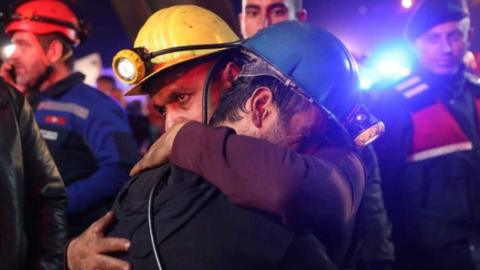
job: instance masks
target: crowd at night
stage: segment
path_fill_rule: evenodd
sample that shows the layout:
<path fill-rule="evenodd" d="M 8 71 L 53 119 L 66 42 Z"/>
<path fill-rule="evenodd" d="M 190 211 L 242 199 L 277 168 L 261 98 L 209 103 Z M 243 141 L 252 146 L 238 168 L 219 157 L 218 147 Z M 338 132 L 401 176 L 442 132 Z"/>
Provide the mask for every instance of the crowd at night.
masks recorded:
<path fill-rule="evenodd" d="M 359 270 L 480 270 L 480 37 L 480 0 L 354 0 L 330 1 L 300 0 L 171 0 L 101 0 L 96 2 L 77 0 L 9 0 L 0 2 L 0 269 L 126 270 L 131 269 L 186 270 L 286 269 Z"/>

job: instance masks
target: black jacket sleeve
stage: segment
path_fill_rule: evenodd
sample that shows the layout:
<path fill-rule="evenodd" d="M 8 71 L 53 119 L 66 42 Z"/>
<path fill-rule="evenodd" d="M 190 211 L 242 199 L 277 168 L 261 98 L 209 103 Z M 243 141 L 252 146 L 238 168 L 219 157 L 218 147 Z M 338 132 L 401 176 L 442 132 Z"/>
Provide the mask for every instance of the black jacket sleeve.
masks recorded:
<path fill-rule="evenodd" d="M 64 184 L 38 128 L 31 108 L 25 98 L 15 91 L 10 91 L 12 100 L 17 116 L 20 135 L 23 161 L 25 193 L 25 221 L 26 233 L 29 240 L 28 259 L 29 268 L 36 269 L 63 269 L 63 251 L 68 239 L 67 230 L 66 211 L 67 199 Z"/>
<path fill-rule="evenodd" d="M 354 246 L 356 244 L 359 249 L 356 255 L 357 264 L 365 268 L 370 265 L 383 264 L 388 264 L 392 265 L 395 260 L 395 252 L 391 236 L 391 223 L 387 215 L 384 203 L 381 182 L 381 178 L 376 155 L 371 146 L 369 146 L 360 153 L 360 156 L 365 165 L 367 173 L 364 196 L 359 211 L 359 219 L 357 219 L 357 230 L 356 241 L 353 241 Z"/>

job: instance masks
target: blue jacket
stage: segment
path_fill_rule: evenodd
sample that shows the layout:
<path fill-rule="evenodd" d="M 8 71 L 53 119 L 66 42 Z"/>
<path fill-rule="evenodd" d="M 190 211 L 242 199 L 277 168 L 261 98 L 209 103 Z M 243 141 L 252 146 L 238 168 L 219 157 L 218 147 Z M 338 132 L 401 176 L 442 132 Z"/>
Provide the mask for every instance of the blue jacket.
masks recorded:
<path fill-rule="evenodd" d="M 138 150 L 130 129 L 125 113 L 113 100 L 99 91 L 82 83 L 85 76 L 79 73 L 75 73 L 44 91 L 36 94 L 32 100 L 35 107 L 35 117 L 67 187 L 68 200 L 68 215 L 77 215 L 89 210 L 96 209 L 101 205 L 109 205 L 113 200 L 119 189 L 129 179 L 128 172 L 139 158 Z"/>

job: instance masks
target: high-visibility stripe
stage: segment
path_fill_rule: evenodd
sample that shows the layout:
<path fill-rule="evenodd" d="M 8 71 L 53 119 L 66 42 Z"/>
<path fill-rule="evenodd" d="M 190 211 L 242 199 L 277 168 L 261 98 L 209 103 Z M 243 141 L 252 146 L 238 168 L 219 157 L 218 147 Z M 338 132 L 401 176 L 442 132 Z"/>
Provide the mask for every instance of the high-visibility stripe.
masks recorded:
<path fill-rule="evenodd" d="M 441 156 L 457 152 L 465 151 L 470 150 L 473 148 L 472 143 L 469 141 L 465 142 L 447 145 L 426 150 L 418 152 L 408 157 L 407 161 L 410 162 L 415 162 L 424 160 Z"/>
<path fill-rule="evenodd" d="M 395 87 L 396 90 L 401 92 L 402 91 L 417 84 L 421 81 L 420 77 L 416 76 L 406 81 L 399 84 Z"/>
<path fill-rule="evenodd" d="M 88 117 L 89 113 L 89 109 L 74 103 L 69 103 L 50 101 L 43 101 L 39 103 L 37 110 L 41 110 L 43 109 L 55 111 L 67 112 L 71 113 L 80 118 L 85 119 Z"/>
<path fill-rule="evenodd" d="M 428 89 L 428 85 L 424 83 L 421 84 L 404 92 L 403 91 L 403 95 L 407 98 L 410 98 Z"/>

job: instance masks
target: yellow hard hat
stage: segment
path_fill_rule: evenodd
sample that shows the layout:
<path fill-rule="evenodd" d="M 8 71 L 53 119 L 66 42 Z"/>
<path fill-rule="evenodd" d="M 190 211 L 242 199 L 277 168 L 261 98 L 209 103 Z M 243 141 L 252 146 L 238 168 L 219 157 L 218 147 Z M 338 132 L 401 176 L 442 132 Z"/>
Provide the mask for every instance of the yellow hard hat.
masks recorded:
<path fill-rule="evenodd" d="M 119 51 L 113 58 L 112 66 L 116 76 L 121 80 L 133 86 L 125 95 L 148 94 L 142 90 L 142 85 L 154 76 L 172 69 L 181 64 L 186 63 L 204 56 L 213 54 L 233 45 L 240 39 L 222 19 L 210 11 L 194 5 L 179 5 L 159 10 L 150 16 L 140 30 L 134 44 L 134 49 L 127 49 Z"/>

